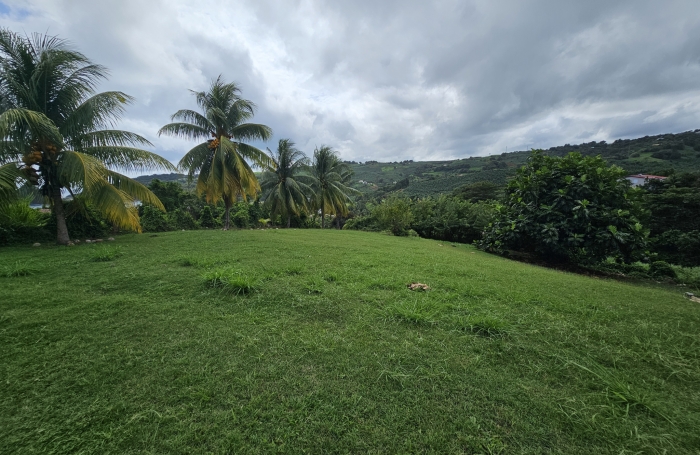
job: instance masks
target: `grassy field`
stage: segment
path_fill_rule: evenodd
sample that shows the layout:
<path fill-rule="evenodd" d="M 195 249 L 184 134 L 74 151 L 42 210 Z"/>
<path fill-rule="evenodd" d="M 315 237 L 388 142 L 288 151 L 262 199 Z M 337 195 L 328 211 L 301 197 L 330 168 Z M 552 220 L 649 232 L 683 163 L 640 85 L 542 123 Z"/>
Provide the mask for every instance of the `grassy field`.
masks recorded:
<path fill-rule="evenodd" d="M 683 289 L 636 285 L 563 273 L 490 256 L 468 246 L 350 231 L 257 230 L 178 232 L 124 236 L 114 242 L 58 248 L 54 246 L 2 248 L 0 256 L 0 453 L 432 453 L 699 454 L 700 442 L 700 305 L 683 298 Z M 430 285 L 430 292 L 409 291 L 405 285 L 415 280 Z"/>

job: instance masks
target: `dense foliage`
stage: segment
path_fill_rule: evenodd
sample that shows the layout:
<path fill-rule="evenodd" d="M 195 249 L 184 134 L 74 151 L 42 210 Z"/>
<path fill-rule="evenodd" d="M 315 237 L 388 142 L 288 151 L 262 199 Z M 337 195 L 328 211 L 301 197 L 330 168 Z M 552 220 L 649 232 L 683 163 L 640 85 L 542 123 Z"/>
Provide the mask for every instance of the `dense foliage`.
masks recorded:
<path fill-rule="evenodd" d="M 494 209 L 491 201 L 474 203 L 466 201 L 460 198 L 444 195 L 434 198 L 428 198 L 413 200 L 393 195 L 375 204 L 368 204 L 366 208 L 367 215 L 353 217 L 345 224 L 344 229 L 366 230 L 373 231 L 388 231 L 395 235 L 407 235 L 411 233 L 427 238 L 454 242 L 469 243 L 481 239 L 482 232 L 492 219 Z"/>
<path fill-rule="evenodd" d="M 263 192 L 263 198 L 273 217 L 279 216 L 286 220 L 286 226 L 290 228 L 292 216 L 298 217 L 309 211 L 313 193 L 312 186 L 315 182 L 308 172 L 308 160 L 302 152 L 295 148 L 294 142 L 288 139 L 280 139 L 276 153 L 271 152 L 273 164 L 272 169 L 263 174 L 261 187 Z"/>
<path fill-rule="evenodd" d="M 252 140 L 268 140 L 273 133 L 269 126 L 248 122 L 255 114 L 255 103 L 240 97 L 240 87 L 234 83 L 225 83 L 220 75 L 206 92 L 193 92 L 198 106 L 202 113 L 184 108 L 171 116 L 173 122 L 162 127 L 158 134 L 162 134 L 194 140 L 203 141 L 189 151 L 179 162 L 180 167 L 187 170 L 190 180 L 197 176 L 197 193 L 205 195 L 208 202 L 215 203 L 221 200 L 225 205 L 224 230 L 231 226 L 230 209 L 238 198 L 256 197 L 260 190 L 259 183 L 248 161 L 255 165 L 268 168 L 272 165 L 270 158 L 262 151 L 246 142 Z"/>
<path fill-rule="evenodd" d="M 325 227 L 326 214 L 335 215 L 339 223 L 341 218 L 349 214 L 348 205 L 351 201 L 351 195 L 359 193 L 349 186 L 353 174 L 349 167 L 339 159 L 337 152 L 328 146 L 322 146 L 314 150 L 313 159 L 308 171 L 312 178 L 311 188 L 313 193 L 310 206 L 321 213 L 321 228 Z"/>
<path fill-rule="evenodd" d="M 585 157 L 575 152 L 562 158 L 550 157 L 539 151 L 533 151 L 526 166 L 518 170 L 515 178 L 509 182 L 503 204 L 498 207 L 494 221 L 486 231 L 480 246 L 488 251 L 501 252 L 508 250 L 517 250 L 535 254 L 546 260 L 586 263 L 596 263 L 612 255 L 628 262 L 641 256 L 645 250 L 647 233 L 640 222 L 639 217 L 641 210 L 634 200 L 629 182 L 623 178 L 627 173 L 615 166 L 610 166 L 600 157 Z"/>
<path fill-rule="evenodd" d="M 652 251 L 665 261 L 687 266 L 700 266 L 700 173 L 686 173 L 678 175 L 673 175 L 664 181 L 653 180 L 646 186 L 644 194 L 644 202 L 648 215 L 645 225 L 650 229 L 650 246 Z"/>
<path fill-rule="evenodd" d="M 143 185 L 115 171 L 119 169 L 131 171 L 155 168 L 175 169 L 168 161 L 155 154 L 135 147 L 151 144 L 145 138 L 130 132 L 111 129 L 124 111 L 124 106 L 133 99 L 120 91 L 94 93 L 97 83 L 106 77 L 106 69 L 92 62 L 82 54 L 71 49 L 59 38 L 37 34 L 26 38 L 3 28 L 0 32 L 0 139 L 0 198 L 6 201 L 19 186 L 35 186 L 50 203 L 54 217 L 58 244 L 68 244 L 70 239 L 63 199 L 67 193 L 78 194 L 112 223 L 126 229 L 141 230 L 134 200 L 147 202 L 162 209 L 160 201 Z"/>

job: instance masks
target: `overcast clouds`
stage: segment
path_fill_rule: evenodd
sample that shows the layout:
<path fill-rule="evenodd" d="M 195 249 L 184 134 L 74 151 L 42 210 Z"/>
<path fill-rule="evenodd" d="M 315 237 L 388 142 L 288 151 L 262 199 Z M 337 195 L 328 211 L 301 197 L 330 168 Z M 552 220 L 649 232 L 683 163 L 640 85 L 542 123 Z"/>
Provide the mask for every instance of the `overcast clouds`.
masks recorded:
<path fill-rule="evenodd" d="M 78 49 L 111 70 L 111 77 L 100 89 L 120 89 L 138 98 L 120 126 L 149 137 L 157 152 L 175 162 L 194 144 L 170 138 L 158 138 L 155 133 L 177 109 L 196 107 L 188 89 L 204 90 L 219 73 L 243 86 L 244 96 L 258 104 L 256 120 L 274 128 L 276 139 L 290 137 L 308 154 L 319 144 L 332 145 L 347 160 L 446 159 L 596 140 L 607 140 L 700 128 L 700 1 L 609 0 L 495 1 L 357 0 L 349 2 L 328 1 L 28 0 L 1 0 L 0 25 L 21 33 L 48 32 L 69 40 Z"/>

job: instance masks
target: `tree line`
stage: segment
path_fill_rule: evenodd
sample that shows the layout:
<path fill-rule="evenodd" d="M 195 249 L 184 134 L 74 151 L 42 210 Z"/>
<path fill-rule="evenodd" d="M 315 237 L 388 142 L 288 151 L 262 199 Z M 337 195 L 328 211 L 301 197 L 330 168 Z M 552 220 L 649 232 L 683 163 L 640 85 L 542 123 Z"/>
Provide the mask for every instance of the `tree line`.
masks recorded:
<path fill-rule="evenodd" d="M 40 223 L 39 217 L 17 208 L 24 203 L 22 197 L 38 192 L 49 204 L 58 244 L 68 245 L 71 238 L 67 219 L 72 215 L 87 219 L 92 212 L 99 213 L 113 228 L 141 232 L 139 204 L 164 212 L 166 208 L 153 191 L 122 172 L 161 169 L 170 171 L 185 170 L 191 180 L 196 178 L 196 192 L 212 205 L 222 201 L 224 207 L 223 228 L 230 229 L 230 209 L 238 201 L 256 197 L 262 192 L 272 214 L 285 217 L 289 226 L 292 217 L 304 212 L 320 211 L 322 224 L 326 214 L 346 214 L 352 188 L 347 187 L 350 171 L 329 146 L 316 148 L 311 162 L 287 139 L 280 140 L 276 153 L 269 154 L 248 143 L 252 140 L 269 140 L 273 133 L 269 126 L 250 122 L 255 113 L 255 104 L 241 97 L 240 88 L 234 83 L 225 83 L 220 75 L 205 92 L 193 92 L 199 110 L 181 109 L 157 133 L 199 141 L 180 161 L 177 168 L 164 158 L 140 147 L 153 146 L 145 137 L 113 128 L 134 98 L 120 91 L 96 93 L 97 82 L 107 78 L 107 69 L 93 62 L 58 38 L 40 34 L 24 37 L 6 29 L 0 30 L 0 209 L 6 237 L 12 234 L 12 222 Z M 262 187 L 252 167 L 257 166 L 265 172 Z M 69 204 L 64 199 L 68 194 L 73 199 Z"/>

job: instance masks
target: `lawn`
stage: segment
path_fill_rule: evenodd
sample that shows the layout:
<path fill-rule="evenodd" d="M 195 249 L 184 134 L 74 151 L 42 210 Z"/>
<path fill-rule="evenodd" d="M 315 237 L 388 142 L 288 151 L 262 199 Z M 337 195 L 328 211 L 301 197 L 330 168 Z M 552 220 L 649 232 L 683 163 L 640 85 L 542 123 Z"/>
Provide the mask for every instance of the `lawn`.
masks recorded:
<path fill-rule="evenodd" d="M 700 305 L 684 298 L 682 288 L 634 284 L 580 276 L 532 266 L 485 254 L 469 246 L 351 231 L 290 230 L 177 232 L 121 236 L 114 242 L 66 247 L 0 248 L 0 453 L 476 453 L 700 454 Z M 406 289 L 412 280 L 428 284 L 433 289 L 423 292 Z"/>

